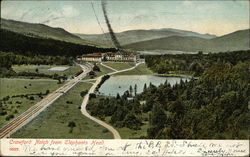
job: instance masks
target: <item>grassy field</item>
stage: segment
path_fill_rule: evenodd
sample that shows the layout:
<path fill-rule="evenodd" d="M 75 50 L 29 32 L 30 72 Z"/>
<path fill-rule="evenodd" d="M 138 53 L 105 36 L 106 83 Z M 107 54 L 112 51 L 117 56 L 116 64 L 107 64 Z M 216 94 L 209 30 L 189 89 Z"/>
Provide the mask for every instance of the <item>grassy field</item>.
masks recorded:
<path fill-rule="evenodd" d="M 79 83 L 63 96 L 61 97 L 49 107 L 46 111 L 42 112 L 40 115 L 27 125 L 11 136 L 17 138 L 83 138 L 92 139 L 94 138 L 109 139 L 113 138 L 112 134 L 104 128 L 96 123 L 83 116 L 79 108 L 81 104 L 83 99 L 80 95 L 81 91 L 91 88 L 91 83 Z M 68 127 L 69 122 L 74 122 L 76 126 L 73 129 L 72 133 L 70 133 L 70 127 Z"/>
<path fill-rule="evenodd" d="M 123 62 L 125 63 L 121 62 L 104 62 L 106 63 L 102 63 L 113 68 L 117 70 L 122 70 L 130 68 L 134 66 L 135 64 L 132 62 Z"/>
<path fill-rule="evenodd" d="M 14 115 L 14 118 L 15 117 L 25 111 L 29 108 L 34 104 L 42 99 L 42 97 L 44 97 L 47 95 L 41 95 L 43 96 L 39 97 L 39 93 L 45 94 L 47 89 L 51 92 L 60 87 L 63 84 L 57 84 L 57 81 L 48 81 L 32 80 L 10 79 L 6 79 L 0 78 L 0 127 L 7 123 L 6 117 L 9 115 Z M 7 100 L 6 97 L 10 97 Z"/>
<path fill-rule="evenodd" d="M 28 72 L 37 73 L 36 70 L 37 69 L 38 69 L 38 73 L 42 73 L 50 75 L 56 74 L 60 75 L 64 75 L 65 74 L 67 76 L 73 76 L 78 72 L 82 70 L 80 66 L 76 65 L 72 66 L 60 65 L 16 65 L 12 66 L 12 68 L 15 72 L 19 73 L 17 72 Z M 63 71 L 52 71 L 48 69 L 52 68 L 55 67 L 65 67 L 69 68 Z"/>
<path fill-rule="evenodd" d="M 100 76 L 108 73 L 113 72 L 114 71 L 110 69 L 103 66 L 99 64 L 96 65 L 100 68 L 100 72 L 96 72 L 95 71 L 96 75 L 95 77 L 89 76 L 85 77 L 83 80 L 96 78 Z"/>
<path fill-rule="evenodd" d="M 115 74 L 116 75 L 150 75 L 154 73 L 148 68 L 147 67 L 145 64 L 141 64 L 139 65 L 134 69 L 129 71 L 127 71 Z"/>

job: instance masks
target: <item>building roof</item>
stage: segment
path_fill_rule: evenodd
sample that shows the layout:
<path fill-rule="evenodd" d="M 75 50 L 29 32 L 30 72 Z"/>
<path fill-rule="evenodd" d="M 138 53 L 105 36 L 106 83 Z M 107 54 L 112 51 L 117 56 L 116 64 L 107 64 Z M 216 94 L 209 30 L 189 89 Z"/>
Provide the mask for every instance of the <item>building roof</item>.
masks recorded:
<path fill-rule="evenodd" d="M 106 55 L 110 57 L 114 57 L 116 54 L 112 52 L 107 52 Z"/>
<path fill-rule="evenodd" d="M 82 58 L 101 58 L 101 56 L 89 56 L 85 55 L 87 56 L 82 56 Z"/>
<path fill-rule="evenodd" d="M 89 58 L 101 58 L 103 54 L 107 55 L 109 57 L 115 57 L 117 55 L 125 57 L 133 57 L 137 56 L 132 53 L 127 53 L 119 54 L 112 52 L 103 53 L 95 52 L 97 53 L 85 54 L 81 56 L 77 56 L 77 58 L 82 58 L 80 57 Z"/>
<path fill-rule="evenodd" d="M 98 58 L 102 57 L 102 53 L 90 53 L 92 54 L 88 54 L 82 55 L 82 57 L 89 58 Z"/>

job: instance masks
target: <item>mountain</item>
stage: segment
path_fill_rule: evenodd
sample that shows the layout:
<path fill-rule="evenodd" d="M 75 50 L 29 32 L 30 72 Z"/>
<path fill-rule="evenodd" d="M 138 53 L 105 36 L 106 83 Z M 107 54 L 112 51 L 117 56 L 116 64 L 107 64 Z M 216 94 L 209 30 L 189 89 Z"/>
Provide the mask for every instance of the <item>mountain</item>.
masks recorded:
<path fill-rule="evenodd" d="M 181 33 L 185 34 L 185 36 L 191 36 L 203 38 L 208 39 L 216 38 L 217 36 L 216 35 L 206 34 L 202 34 L 195 32 L 183 30 L 175 29 L 171 28 L 167 28 L 164 30 L 169 30 L 169 31 Z M 162 30 L 161 28 L 160 30 Z"/>
<path fill-rule="evenodd" d="M 69 42 L 86 45 L 93 45 L 92 43 L 81 38 L 77 36 L 72 34 L 61 28 L 54 28 L 43 24 L 39 24 L 23 22 L 11 20 L 3 19 L 2 17 L 1 22 L 1 28 L 4 29 L 21 34 L 23 34 L 27 36 L 42 38 L 49 38 L 53 39 L 58 40 Z"/>
<path fill-rule="evenodd" d="M 98 52 L 114 52 L 115 50 L 116 49 L 106 48 L 100 48 L 93 46 L 79 44 L 57 40 L 49 38 L 50 39 L 32 37 L 14 32 L 4 29 L 0 29 L 1 38 L 0 39 L 0 52 L 11 52 L 19 54 L 28 56 L 41 55 L 58 56 L 62 56 L 75 57 L 75 56 L 89 53 Z"/>
<path fill-rule="evenodd" d="M 199 51 L 210 52 L 231 51 L 240 50 L 248 50 L 250 49 L 249 40 L 250 33 L 249 29 L 245 30 L 242 30 L 231 33 L 223 36 L 210 39 L 206 39 L 198 37 L 184 36 L 173 36 L 156 39 L 129 44 L 123 47 L 131 49 L 136 50 L 175 50 L 180 51 L 195 52 Z"/>
<path fill-rule="evenodd" d="M 210 39 L 215 37 L 217 36 L 206 34 L 201 34 L 194 32 L 189 31 L 181 30 L 167 28 L 165 29 L 161 29 L 141 30 L 131 30 L 118 33 L 115 33 L 121 45 L 125 45 L 130 44 L 137 42 L 145 41 L 150 40 L 168 37 L 173 36 L 187 36 L 200 37 L 206 39 Z M 103 34 L 75 34 L 77 35 L 83 39 L 94 42 L 98 42 L 100 44 L 108 45 L 112 45 L 112 42 L 109 34 L 107 33 Z"/>

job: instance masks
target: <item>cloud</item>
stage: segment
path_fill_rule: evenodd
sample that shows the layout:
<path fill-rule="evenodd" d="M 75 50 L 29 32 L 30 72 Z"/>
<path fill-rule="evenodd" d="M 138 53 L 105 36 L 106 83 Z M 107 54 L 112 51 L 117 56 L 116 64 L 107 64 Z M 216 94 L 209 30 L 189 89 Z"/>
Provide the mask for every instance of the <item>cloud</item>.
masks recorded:
<path fill-rule="evenodd" d="M 151 23 L 156 22 L 154 21 L 158 19 L 159 18 L 155 15 L 138 15 L 134 17 L 130 22 L 130 24 L 138 24 L 136 25 L 140 24 Z"/>
<path fill-rule="evenodd" d="M 20 20 L 22 20 L 33 10 L 31 9 L 28 10 L 21 15 Z"/>
<path fill-rule="evenodd" d="M 40 22 L 38 23 L 49 24 L 53 24 L 50 22 L 58 22 L 58 20 L 63 19 L 71 18 L 76 17 L 79 15 L 79 11 L 74 8 L 73 6 L 69 5 L 63 5 L 61 9 L 55 10 L 48 10 L 47 17 L 46 17 Z"/>
<path fill-rule="evenodd" d="M 2 10 L 2 16 L 3 18 L 7 18 L 17 20 L 23 20 L 31 11 L 31 9 L 18 9 L 14 7 L 10 6 L 1 8 Z"/>
<path fill-rule="evenodd" d="M 62 8 L 62 14 L 66 17 L 74 17 L 79 15 L 79 11 L 77 10 L 72 6 L 68 5 L 64 5 Z"/>

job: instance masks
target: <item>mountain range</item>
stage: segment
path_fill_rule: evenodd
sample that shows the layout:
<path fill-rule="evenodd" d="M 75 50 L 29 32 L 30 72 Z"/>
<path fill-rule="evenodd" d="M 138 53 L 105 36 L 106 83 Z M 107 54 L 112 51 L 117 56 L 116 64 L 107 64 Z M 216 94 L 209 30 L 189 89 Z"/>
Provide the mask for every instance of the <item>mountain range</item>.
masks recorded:
<path fill-rule="evenodd" d="M 145 51 L 149 51 L 162 50 L 160 51 L 170 50 L 188 52 L 198 52 L 196 51 L 213 52 L 243 50 L 248 50 L 250 45 L 249 40 L 250 33 L 249 29 L 244 30 L 240 30 L 226 35 L 218 37 L 214 35 L 208 34 L 202 34 L 195 32 L 170 28 L 161 28 L 163 29 L 140 30 L 130 30 L 118 33 L 115 33 L 117 37 L 123 48 L 133 50 Z M 1 19 L 1 28 L 17 33 L 37 38 L 48 39 L 52 39 L 64 41 L 84 45 L 88 45 L 106 47 L 114 47 L 111 40 L 109 33 L 101 34 L 72 34 L 61 28 L 56 28 L 41 24 L 30 23 L 11 20 Z"/>
<path fill-rule="evenodd" d="M 217 36 L 208 34 L 202 34 L 190 31 L 181 30 L 168 28 L 163 28 L 165 29 L 161 29 L 141 30 L 130 30 L 118 33 L 115 33 L 115 34 L 119 41 L 121 45 L 125 45 L 143 41 L 145 41 L 162 38 L 173 36 L 183 36 L 187 37 L 189 36 L 198 37 L 202 38 L 207 39 L 215 38 Z M 106 34 L 75 34 L 77 35 L 83 39 L 94 42 L 97 42 L 102 45 L 108 45 L 108 46 L 112 45 L 112 42 L 109 33 L 104 33 Z"/>
<path fill-rule="evenodd" d="M 201 37 L 187 36 L 173 36 L 155 39 L 151 40 L 143 41 L 125 45 L 124 48 L 125 48 L 144 51 L 142 50 L 174 50 L 178 51 L 195 52 L 199 51 L 210 52 L 223 52 L 228 51 L 245 50 L 249 50 L 250 48 L 250 40 L 249 42 L 250 34 L 250 29 L 245 29 L 247 30 L 242 30 L 231 33 L 223 36 L 210 39 L 200 38 Z"/>

